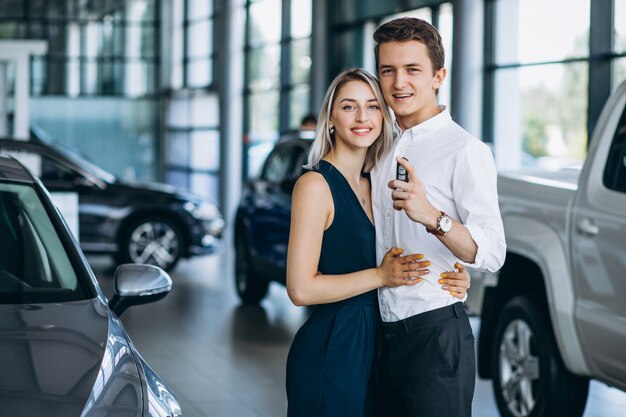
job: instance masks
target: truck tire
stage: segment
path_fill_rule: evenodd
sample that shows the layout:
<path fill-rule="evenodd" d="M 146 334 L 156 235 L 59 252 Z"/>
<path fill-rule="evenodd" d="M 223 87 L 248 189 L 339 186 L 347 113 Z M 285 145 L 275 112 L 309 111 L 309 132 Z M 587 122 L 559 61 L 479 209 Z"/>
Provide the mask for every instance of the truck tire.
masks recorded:
<path fill-rule="evenodd" d="M 236 235 L 235 240 L 235 285 L 238 296 L 244 304 L 259 304 L 262 299 L 266 296 L 269 286 L 269 281 L 255 271 L 253 267 L 248 240 L 245 232 L 241 232 Z"/>
<path fill-rule="evenodd" d="M 502 417 L 554 417 L 558 416 L 577 417 L 582 416 L 587 399 L 589 379 L 572 374 L 566 369 L 560 356 L 553 333 L 547 308 L 541 309 L 531 298 L 520 296 L 513 299 L 505 305 L 497 322 L 493 340 L 491 357 L 492 365 L 493 387 L 498 408 Z"/>

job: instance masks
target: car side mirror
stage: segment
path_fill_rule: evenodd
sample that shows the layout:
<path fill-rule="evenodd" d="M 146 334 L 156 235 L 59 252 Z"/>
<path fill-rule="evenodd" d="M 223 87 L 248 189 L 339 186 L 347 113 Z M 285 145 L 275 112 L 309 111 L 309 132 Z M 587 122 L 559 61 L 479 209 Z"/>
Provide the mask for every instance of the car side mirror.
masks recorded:
<path fill-rule="evenodd" d="M 110 308 L 119 316 L 128 308 L 134 305 L 139 305 L 154 302 L 163 298 L 170 292 L 172 285 L 172 281 L 168 274 L 163 270 L 156 266 L 141 264 L 122 264 L 117 267 L 114 277 L 114 282 L 115 292 L 109 304 Z"/>

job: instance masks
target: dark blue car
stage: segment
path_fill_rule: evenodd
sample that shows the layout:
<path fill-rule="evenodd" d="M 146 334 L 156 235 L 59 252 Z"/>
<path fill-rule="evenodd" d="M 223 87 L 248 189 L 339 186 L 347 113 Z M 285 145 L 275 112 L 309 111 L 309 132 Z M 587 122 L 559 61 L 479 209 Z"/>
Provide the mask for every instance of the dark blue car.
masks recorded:
<path fill-rule="evenodd" d="M 292 190 L 298 177 L 302 174 L 311 140 L 298 137 L 280 141 L 269 155 L 263 166 L 260 176 L 246 182 L 236 215 L 234 240 L 236 253 L 235 270 L 235 282 L 238 295 L 244 303 L 259 303 L 267 293 L 270 282 L 275 281 L 284 285 L 286 280 L 286 260 L 290 223 Z"/>

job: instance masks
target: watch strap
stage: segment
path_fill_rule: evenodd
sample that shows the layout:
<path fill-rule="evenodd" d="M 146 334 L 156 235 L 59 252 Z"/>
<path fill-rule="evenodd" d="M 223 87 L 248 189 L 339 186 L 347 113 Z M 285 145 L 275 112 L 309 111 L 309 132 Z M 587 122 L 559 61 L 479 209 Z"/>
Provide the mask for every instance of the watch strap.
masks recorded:
<path fill-rule="evenodd" d="M 440 215 L 437 220 L 437 227 L 436 229 L 432 229 L 426 228 L 427 232 L 434 235 L 439 236 L 444 236 L 446 233 L 441 230 L 440 223 L 443 218 L 444 217 L 448 215 L 443 211 L 440 211 Z"/>

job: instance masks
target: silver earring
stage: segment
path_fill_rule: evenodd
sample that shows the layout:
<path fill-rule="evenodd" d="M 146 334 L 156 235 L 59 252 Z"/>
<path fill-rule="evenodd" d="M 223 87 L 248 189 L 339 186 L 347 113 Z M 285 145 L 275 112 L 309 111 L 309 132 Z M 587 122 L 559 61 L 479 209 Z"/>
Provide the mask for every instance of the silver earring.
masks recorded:
<path fill-rule="evenodd" d="M 335 127 L 333 126 L 332 125 L 329 131 L 330 134 L 334 134 L 335 132 Z"/>

